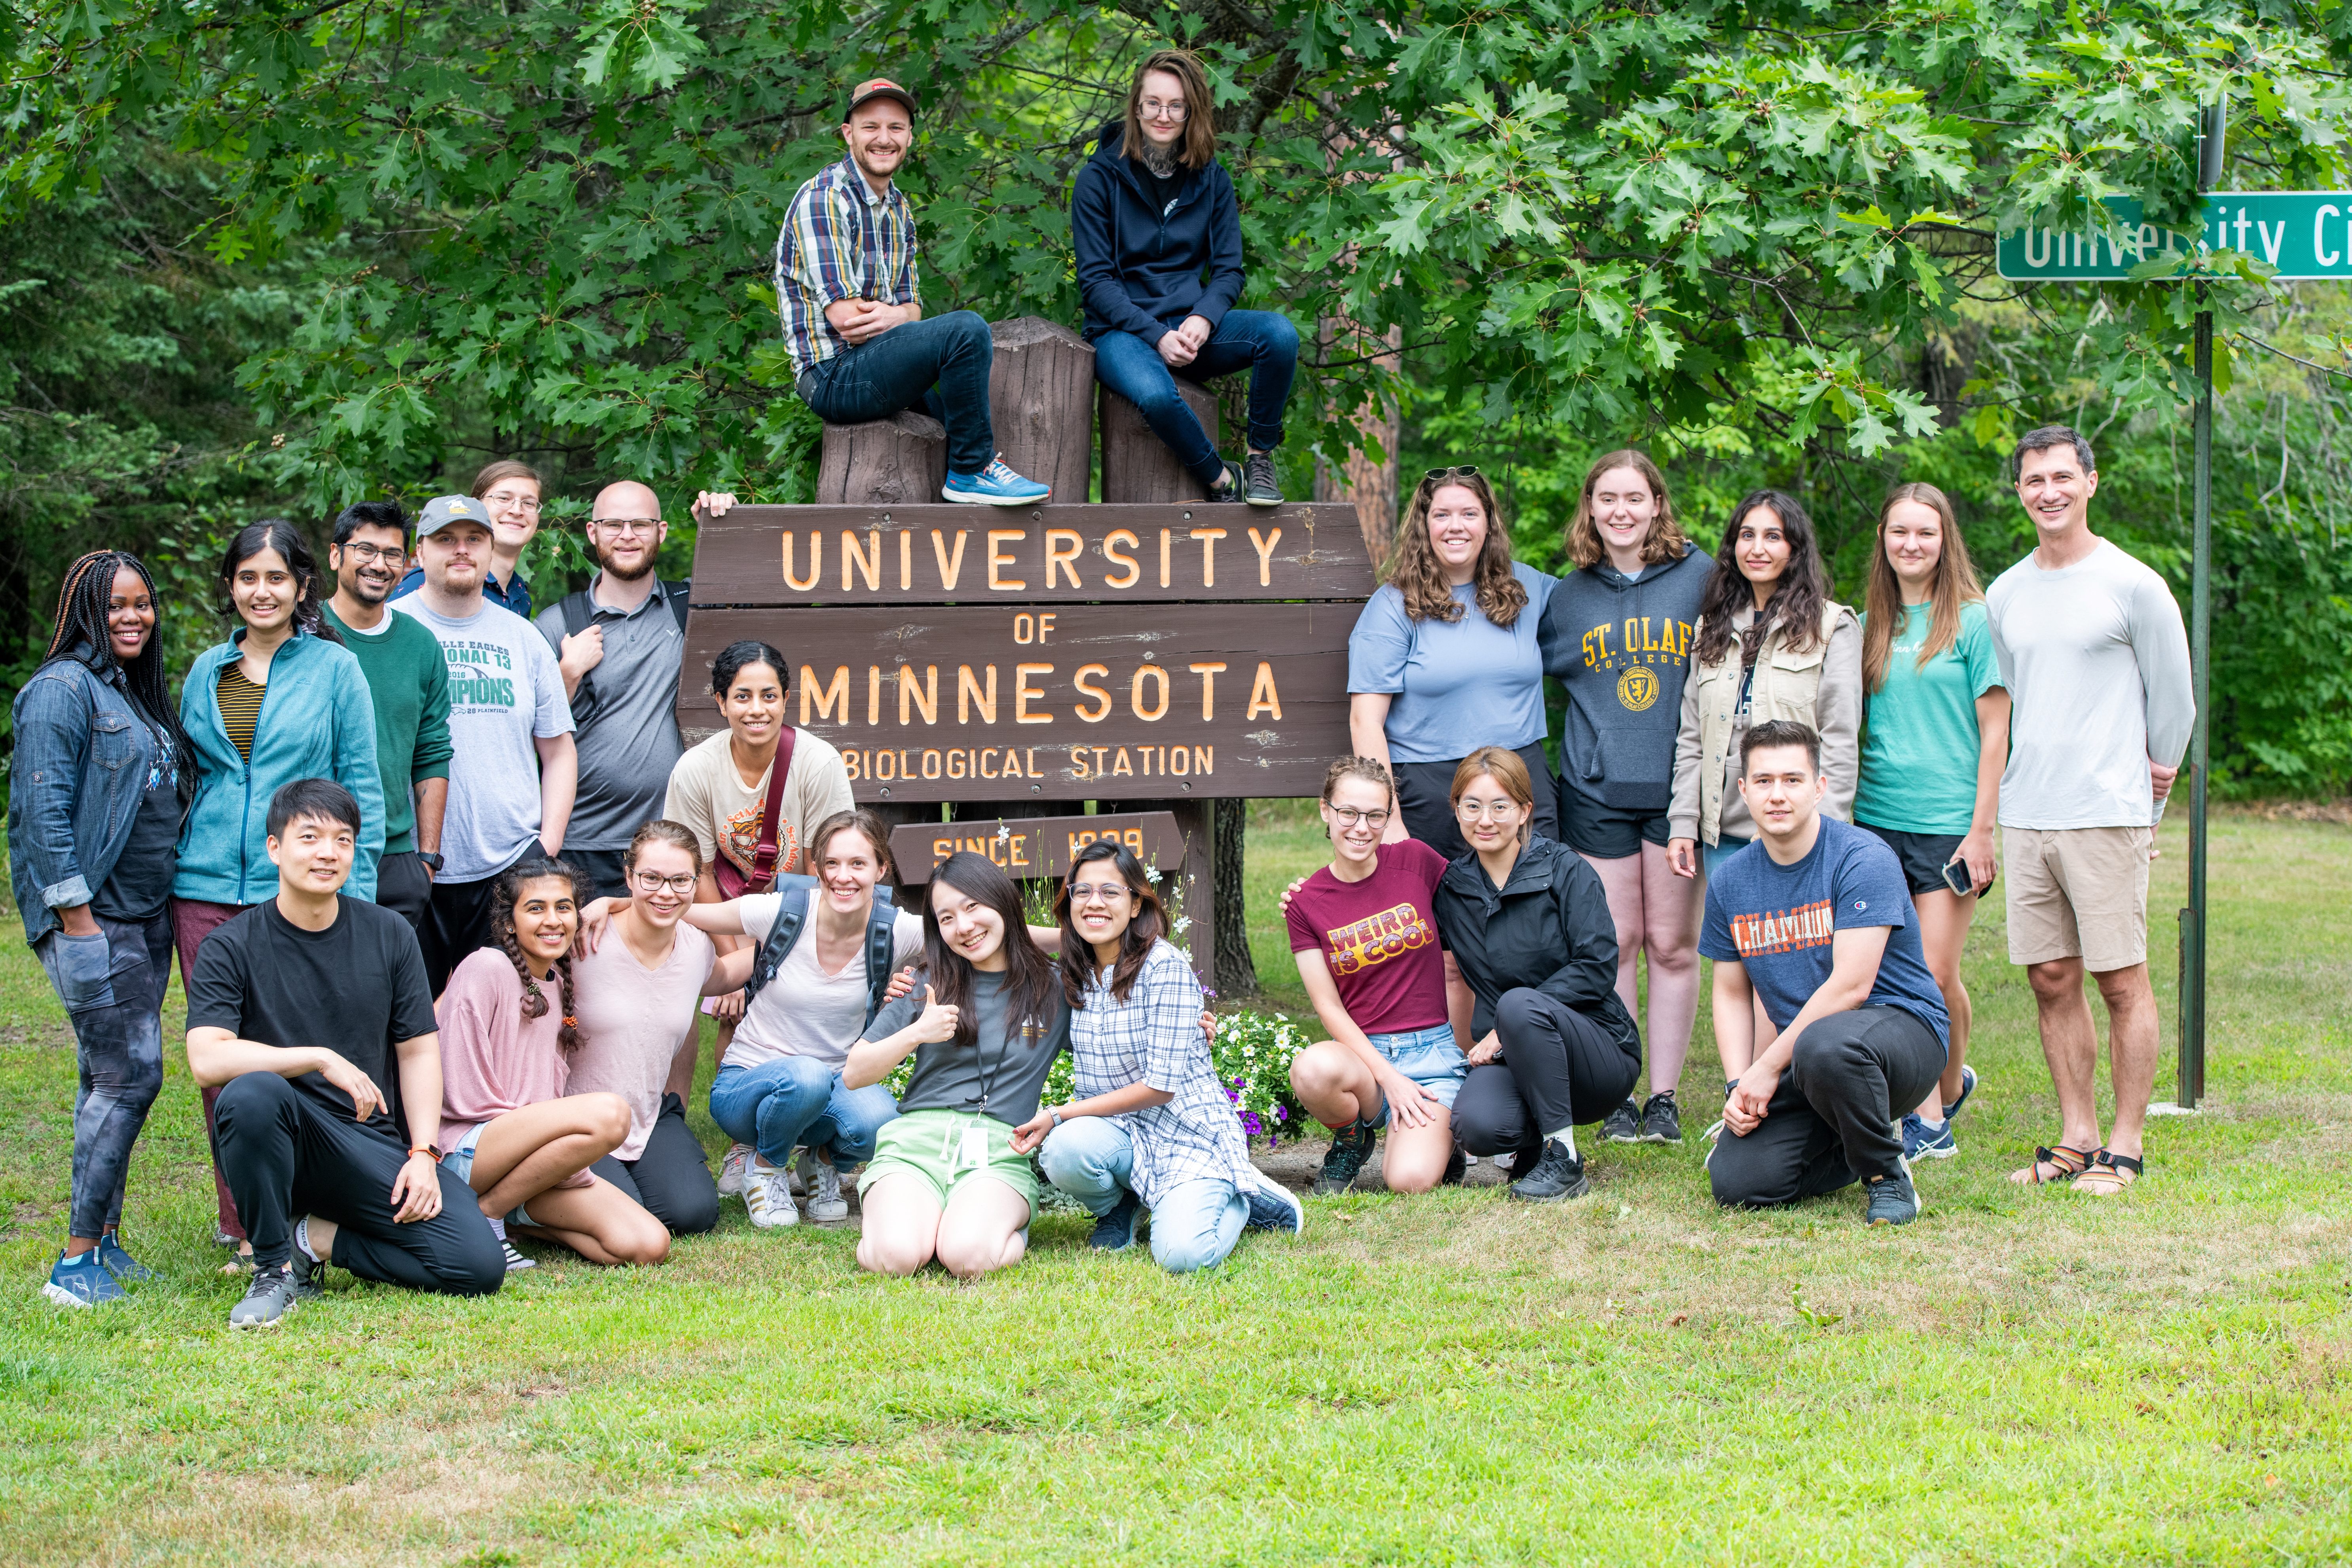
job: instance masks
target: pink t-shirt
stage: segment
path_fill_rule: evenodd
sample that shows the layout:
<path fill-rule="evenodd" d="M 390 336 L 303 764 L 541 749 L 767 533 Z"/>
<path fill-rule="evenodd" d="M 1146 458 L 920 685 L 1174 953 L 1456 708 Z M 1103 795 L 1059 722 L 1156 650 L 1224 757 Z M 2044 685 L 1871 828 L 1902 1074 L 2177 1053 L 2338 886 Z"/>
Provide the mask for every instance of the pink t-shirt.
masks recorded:
<path fill-rule="evenodd" d="M 1357 883 L 1341 882 L 1328 867 L 1312 875 L 1291 899 L 1286 918 L 1294 952 L 1321 950 L 1348 1016 L 1368 1036 L 1403 1033 L 1447 1023 L 1442 951 L 1433 913 L 1433 893 L 1449 863 L 1437 851 L 1418 840 L 1407 839 L 1378 847 L 1374 875 Z"/>
<path fill-rule="evenodd" d="M 467 957 L 454 971 L 436 1009 L 443 1073 L 441 1147 L 453 1149 L 472 1128 L 524 1107 L 565 1096 L 569 1073 L 559 1045 L 562 1011 L 560 984 L 552 974 L 539 986 L 549 1005 L 535 1020 L 522 1016 L 523 984 L 503 949 L 483 947 Z M 592 1184 L 583 1171 L 557 1185 L 575 1188 Z"/>
<path fill-rule="evenodd" d="M 614 1092 L 628 1101 L 633 1118 L 629 1139 L 614 1154 L 624 1162 L 640 1159 L 658 1112 L 676 1050 L 697 1026 L 698 995 L 718 957 L 708 935 L 680 921 L 669 955 L 659 966 L 649 969 L 635 957 L 615 925 L 606 931 L 595 952 L 574 960 L 575 1013 L 583 1044 L 572 1061 L 569 1093 Z"/>

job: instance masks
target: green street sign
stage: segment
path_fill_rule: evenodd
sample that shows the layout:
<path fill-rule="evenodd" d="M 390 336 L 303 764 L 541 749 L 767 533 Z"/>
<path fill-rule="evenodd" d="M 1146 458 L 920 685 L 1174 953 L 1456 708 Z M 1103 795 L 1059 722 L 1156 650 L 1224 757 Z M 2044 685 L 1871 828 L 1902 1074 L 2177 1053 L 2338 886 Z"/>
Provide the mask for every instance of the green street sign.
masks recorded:
<path fill-rule="evenodd" d="M 2352 192 L 2212 192 L 2205 196 L 2202 241 L 2215 250 L 2234 250 L 2260 258 L 2284 279 L 2352 279 Z M 1997 247 L 1998 272 L 2002 279 L 2021 281 L 2123 279 L 2144 262 L 2175 252 L 2185 257 L 2196 242 L 2142 220 L 2142 205 L 2137 198 L 2114 197 L 2105 203 L 2118 223 L 2114 234 L 2036 226 L 2000 235 Z"/>

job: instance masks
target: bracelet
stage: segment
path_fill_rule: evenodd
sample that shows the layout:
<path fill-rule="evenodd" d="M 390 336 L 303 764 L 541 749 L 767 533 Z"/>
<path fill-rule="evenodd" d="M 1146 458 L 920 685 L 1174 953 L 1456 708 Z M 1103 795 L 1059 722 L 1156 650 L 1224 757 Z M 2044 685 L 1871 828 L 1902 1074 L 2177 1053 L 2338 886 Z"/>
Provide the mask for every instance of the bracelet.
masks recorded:
<path fill-rule="evenodd" d="M 409 1147 L 407 1153 L 412 1157 L 419 1153 L 427 1154 L 437 1165 L 444 1157 L 443 1152 L 432 1144 Z"/>
<path fill-rule="evenodd" d="M 1064 1120 L 1060 1110 L 1049 1108 L 1047 1112 L 1052 1120 L 1052 1125 L 1048 1131 L 1057 1129 Z"/>

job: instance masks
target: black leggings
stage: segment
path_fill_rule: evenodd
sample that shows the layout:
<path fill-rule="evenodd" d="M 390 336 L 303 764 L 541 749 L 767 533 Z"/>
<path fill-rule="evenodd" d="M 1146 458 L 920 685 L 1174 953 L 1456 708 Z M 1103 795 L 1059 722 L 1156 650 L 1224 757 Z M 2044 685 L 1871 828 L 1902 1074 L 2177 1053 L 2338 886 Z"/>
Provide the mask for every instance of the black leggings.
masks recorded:
<path fill-rule="evenodd" d="M 665 1093 L 655 1123 L 638 1159 L 627 1162 L 609 1155 L 596 1161 L 590 1169 L 635 1201 L 676 1236 L 706 1234 L 716 1226 L 719 1198 L 703 1151 L 687 1126 L 683 1103 L 677 1094 Z"/>
<path fill-rule="evenodd" d="M 337 1224 L 331 1260 L 359 1278 L 437 1293 L 466 1296 L 493 1294 L 505 1280 L 504 1254 L 478 1208 L 476 1194 L 446 1167 L 436 1167 L 442 1195 L 442 1211 L 432 1219 L 398 1224 L 389 1194 L 408 1154 L 386 1120 L 362 1124 L 278 1074 L 253 1071 L 225 1085 L 215 1105 L 215 1154 L 253 1247 L 257 1268 L 278 1267 L 291 1256 L 293 1215 L 310 1213 Z"/>
<path fill-rule="evenodd" d="M 1435 849 L 1450 860 L 1467 853 L 1468 845 L 1460 831 L 1449 792 L 1460 761 L 1396 763 L 1391 770 L 1399 798 L 1399 810 L 1410 836 Z M 1530 833 L 1557 840 L 1559 835 L 1557 792 L 1541 742 L 1516 750 L 1529 771 L 1534 794 L 1534 811 Z"/>
<path fill-rule="evenodd" d="M 1638 1049 L 1621 1044 L 1601 1026 L 1550 996 L 1525 986 L 1505 993 L 1494 1012 L 1500 1049 L 1497 1062 L 1473 1067 L 1456 1098 L 1452 1115 L 1457 1138 L 1466 1152 L 1483 1156 L 1515 1151 L 1554 1129 L 1599 1121 L 1625 1099 L 1641 1070 Z"/>
<path fill-rule="evenodd" d="M 1901 1171 L 1898 1119 L 1921 1102 L 1944 1069 L 1947 1047 L 1927 1025 L 1902 1008 L 1879 1005 L 1832 1015 L 1810 1024 L 1799 1038 L 1761 1122 L 1744 1137 L 1725 1129 L 1706 1162 L 1714 1196 L 1725 1205 L 1769 1206 L 1832 1192 L 1864 1175 L 1892 1175 Z"/>

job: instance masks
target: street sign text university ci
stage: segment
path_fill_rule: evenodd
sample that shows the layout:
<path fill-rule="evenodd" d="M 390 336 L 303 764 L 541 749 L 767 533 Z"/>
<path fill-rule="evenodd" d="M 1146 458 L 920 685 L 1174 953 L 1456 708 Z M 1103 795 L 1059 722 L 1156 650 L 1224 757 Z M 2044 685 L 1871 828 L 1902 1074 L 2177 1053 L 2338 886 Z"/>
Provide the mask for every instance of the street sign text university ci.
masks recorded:
<path fill-rule="evenodd" d="M 2204 195 L 2202 239 L 2210 248 L 2235 250 L 2259 258 L 2283 279 L 2352 279 L 2352 192 L 2212 193 Z M 2113 197 L 2105 204 L 2116 219 L 2116 233 L 2032 227 L 2001 235 L 1997 245 L 1998 272 L 2003 279 L 2019 281 L 2122 279 L 2147 260 L 2171 251 L 2186 254 L 2193 241 L 2144 221 L 2138 198 Z"/>

